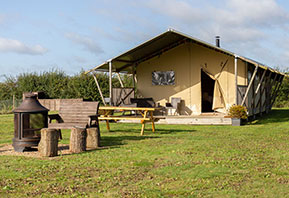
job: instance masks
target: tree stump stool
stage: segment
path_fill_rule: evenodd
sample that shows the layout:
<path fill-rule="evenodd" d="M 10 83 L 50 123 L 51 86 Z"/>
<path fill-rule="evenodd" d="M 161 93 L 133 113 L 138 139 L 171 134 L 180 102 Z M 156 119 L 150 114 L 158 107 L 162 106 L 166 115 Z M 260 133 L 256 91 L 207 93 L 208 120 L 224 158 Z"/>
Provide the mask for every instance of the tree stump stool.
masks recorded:
<path fill-rule="evenodd" d="M 97 127 L 90 127 L 92 128 L 87 128 L 87 135 L 86 144 L 87 148 L 96 148 L 100 147 L 100 135 L 99 128 Z"/>
<path fill-rule="evenodd" d="M 61 130 L 54 129 L 44 128 L 42 129 L 41 130 L 41 138 L 40 142 L 38 146 L 38 152 L 39 152 L 41 156 L 50 157 L 57 156 L 58 154 L 58 142 L 60 131 Z"/>
<path fill-rule="evenodd" d="M 86 139 L 87 135 L 86 128 L 76 127 L 75 127 L 71 129 L 70 141 L 69 148 L 70 152 L 75 153 L 80 153 L 86 150 Z"/>

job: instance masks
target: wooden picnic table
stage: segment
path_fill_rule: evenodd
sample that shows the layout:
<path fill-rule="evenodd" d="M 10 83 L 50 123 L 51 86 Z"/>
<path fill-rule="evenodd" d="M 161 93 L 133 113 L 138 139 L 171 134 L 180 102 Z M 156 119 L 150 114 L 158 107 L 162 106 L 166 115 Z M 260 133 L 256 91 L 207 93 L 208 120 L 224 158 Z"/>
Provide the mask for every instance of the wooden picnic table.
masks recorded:
<path fill-rule="evenodd" d="M 110 130 L 109 124 L 109 120 L 139 120 L 142 125 L 141 132 L 140 134 L 142 135 L 144 134 L 145 124 L 147 122 L 151 122 L 152 124 L 152 131 L 155 132 L 155 128 L 154 121 L 153 112 L 158 108 L 144 107 L 129 107 L 111 106 L 103 106 L 99 107 L 99 115 L 98 119 L 101 120 L 105 120 L 106 122 L 107 129 Z M 125 112 L 126 111 L 134 111 L 139 113 L 140 115 L 141 116 L 137 116 L 117 115 L 113 115 L 115 111 Z"/>

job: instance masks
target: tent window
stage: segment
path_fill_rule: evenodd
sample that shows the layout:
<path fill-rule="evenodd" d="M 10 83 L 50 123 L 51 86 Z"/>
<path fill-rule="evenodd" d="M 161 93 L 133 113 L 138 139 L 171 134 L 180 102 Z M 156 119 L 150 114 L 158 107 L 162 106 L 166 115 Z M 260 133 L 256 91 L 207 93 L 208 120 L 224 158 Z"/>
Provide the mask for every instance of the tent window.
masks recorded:
<path fill-rule="evenodd" d="M 175 85 L 175 72 L 173 71 L 156 71 L 152 72 L 152 85 Z"/>

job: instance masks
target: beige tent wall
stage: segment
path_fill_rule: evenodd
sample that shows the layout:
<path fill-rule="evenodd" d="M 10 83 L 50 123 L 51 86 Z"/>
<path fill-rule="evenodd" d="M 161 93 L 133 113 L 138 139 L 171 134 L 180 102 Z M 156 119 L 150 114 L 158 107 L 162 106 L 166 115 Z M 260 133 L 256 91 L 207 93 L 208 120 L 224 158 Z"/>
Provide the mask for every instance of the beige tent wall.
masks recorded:
<path fill-rule="evenodd" d="M 225 112 L 231 105 L 235 104 L 236 97 L 235 84 L 234 57 L 219 52 L 193 43 L 186 43 L 170 50 L 157 57 L 153 58 L 138 65 L 136 72 L 138 81 L 137 84 L 138 93 L 144 97 L 153 97 L 155 101 L 163 105 L 167 102 L 169 102 L 171 97 L 181 97 L 183 101 L 182 105 L 181 114 L 189 115 L 193 114 L 197 115 L 201 113 L 201 68 L 203 68 L 215 77 L 219 75 L 223 64 L 227 61 L 227 63 L 220 75 L 219 80 L 224 96 L 226 108 L 224 109 L 219 109 L 219 111 Z M 175 85 L 167 86 L 156 86 L 152 85 L 152 71 L 169 71 L 171 70 L 175 71 Z M 247 85 L 246 75 L 247 77 L 246 68 L 246 64 L 240 60 L 238 62 L 238 85 Z"/>
<path fill-rule="evenodd" d="M 179 46 L 168 51 L 159 56 L 153 58 L 138 65 L 136 70 L 137 80 L 137 84 L 138 94 L 144 97 L 153 97 L 154 100 L 164 106 L 166 102 L 170 101 L 170 97 L 181 97 L 185 102 L 184 107 L 189 106 L 192 102 L 195 103 L 199 102 L 198 96 L 195 96 L 193 102 L 191 95 L 191 87 L 199 86 L 198 83 L 199 81 L 198 72 L 195 72 L 192 81 L 191 70 L 192 70 L 190 60 L 190 44 L 188 43 L 183 45 Z M 158 86 L 152 85 L 152 71 L 168 71 L 172 70 L 175 72 L 175 85 L 162 86 Z M 188 110 L 188 115 L 192 113 L 190 109 L 186 109 Z M 199 90 L 198 88 L 195 89 Z M 182 109 L 185 110 L 185 108 Z"/>
<path fill-rule="evenodd" d="M 238 71 L 237 69 L 238 77 L 238 85 L 248 86 L 246 85 L 248 85 L 247 78 L 247 63 L 242 60 L 238 59 L 237 65 Z"/>

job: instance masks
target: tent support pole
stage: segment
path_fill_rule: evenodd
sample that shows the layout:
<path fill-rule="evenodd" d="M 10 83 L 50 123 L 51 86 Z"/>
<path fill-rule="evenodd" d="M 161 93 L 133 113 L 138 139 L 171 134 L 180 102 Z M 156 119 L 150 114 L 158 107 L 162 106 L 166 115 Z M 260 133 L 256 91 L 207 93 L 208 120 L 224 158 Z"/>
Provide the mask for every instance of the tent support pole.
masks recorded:
<path fill-rule="evenodd" d="M 241 106 L 243 106 L 248 95 L 250 88 L 251 88 L 254 81 L 254 79 L 257 73 L 259 66 L 258 64 L 255 68 L 254 72 L 252 76 L 247 89 L 241 104 Z"/>
<path fill-rule="evenodd" d="M 270 94 L 269 89 L 271 78 L 272 72 L 268 71 L 270 72 L 268 77 L 266 78 L 265 89 L 265 100 L 263 105 L 265 105 L 265 109 L 266 113 L 269 113 L 269 107 L 268 103 L 269 105 Z"/>
<path fill-rule="evenodd" d="M 122 88 L 124 88 L 124 85 L 121 79 L 119 72 L 117 72 L 117 76 L 119 81 Z"/>
<path fill-rule="evenodd" d="M 251 101 L 252 103 L 251 102 L 251 107 L 253 114 L 253 118 L 255 121 L 256 115 L 256 97 L 257 95 L 255 91 L 255 86 L 256 78 L 254 78 L 253 83 L 251 88 L 253 93 L 253 100 Z M 259 72 L 257 72 L 256 76 L 257 76 Z"/>
<path fill-rule="evenodd" d="M 93 77 L 97 86 L 99 92 L 102 100 L 103 104 L 106 105 L 103 94 L 101 90 L 100 86 L 94 73 L 93 72 Z"/>
<path fill-rule="evenodd" d="M 135 75 L 136 71 L 136 65 L 133 65 L 132 68 L 133 73 L 132 71 L 133 74 L 132 75 L 133 86 L 134 90 L 134 95 L 136 92 L 136 73 Z"/>
<path fill-rule="evenodd" d="M 271 87 L 270 92 L 270 97 L 268 103 L 268 108 L 270 112 L 271 108 L 272 99 L 276 90 L 276 86 L 277 82 L 276 80 L 278 75 L 275 73 L 275 75 L 273 79 L 273 83 L 271 79 L 270 84 L 270 89 Z M 274 90 L 273 88 L 274 86 Z"/>
<path fill-rule="evenodd" d="M 266 69 L 265 69 L 259 82 L 256 89 L 255 94 L 257 95 L 260 89 L 260 96 L 256 105 L 257 108 L 259 106 L 260 107 L 259 109 L 259 113 L 262 117 L 262 101 L 261 103 L 262 99 L 263 91 L 261 87 L 262 87 L 262 83 L 264 78 L 267 71 Z"/>
<path fill-rule="evenodd" d="M 263 96 L 265 88 L 265 84 L 263 85 L 261 85 L 260 94 L 259 104 L 260 106 L 260 116 L 264 115 L 263 114 L 263 108 L 264 110 L 263 105 L 262 99 L 263 101 Z"/>
<path fill-rule="evenodd" d="M 260 88 L 264 78 L 267 70 L 264 70 L 264 71 L 261 78 L 256 90 L 256 94 L 257 94 Z"/>
<path fill-rule="evenodd" d="M 238 63 L 238 57 L 239 56 L 235 55 L 234 63 L 235 69 L 235 98 L 236 96 L 235 100 L 235 104 L 237 105 L 238 95 L 238 71 L 237 73 L 238 66 L 237 61 Z"/>
<path fill-rule="evenodd" d="M 112 104 L 112 62 L 110 59 L 109 64 L 109 94 L 110 102 L 109 102 L 111 106 Z"/>

